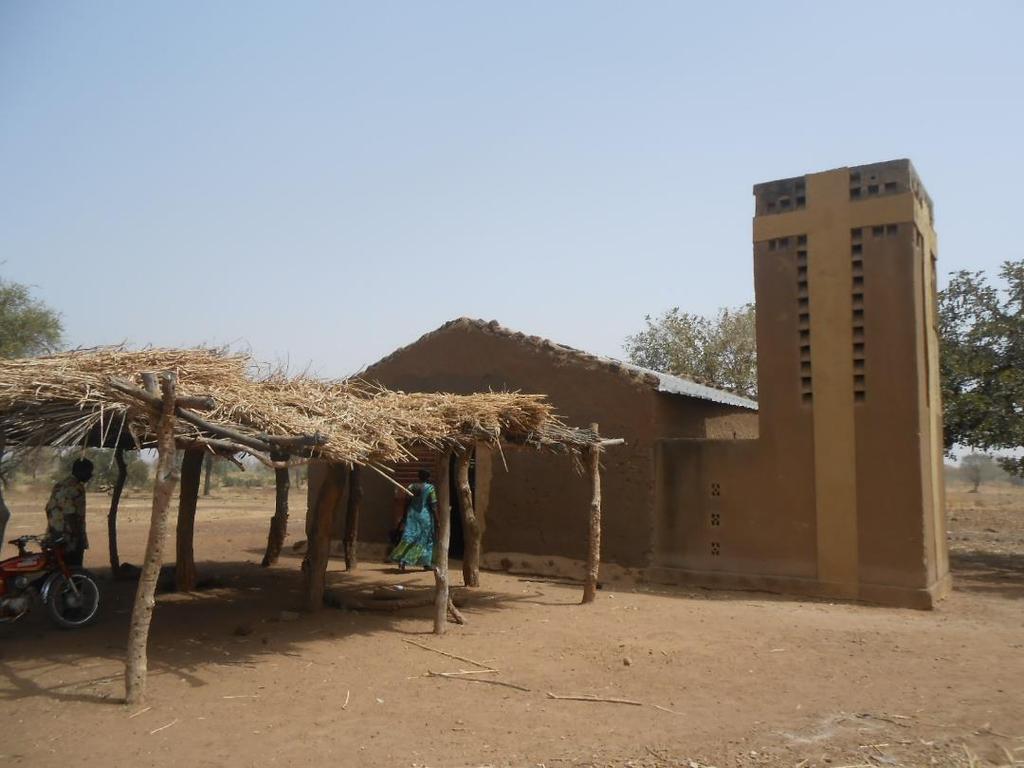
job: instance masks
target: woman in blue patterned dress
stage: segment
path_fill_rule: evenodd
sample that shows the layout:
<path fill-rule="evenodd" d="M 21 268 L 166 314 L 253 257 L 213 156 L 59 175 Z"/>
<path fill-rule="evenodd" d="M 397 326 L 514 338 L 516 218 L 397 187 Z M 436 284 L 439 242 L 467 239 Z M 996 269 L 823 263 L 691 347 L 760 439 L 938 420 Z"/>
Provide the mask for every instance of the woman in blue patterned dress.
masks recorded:
<path fill-rule="evenodd" d="M 437 508 L 438 504 L 436 490 L 430 482 L 430 472 L 421 469 L 418 474 L 419 482 L 410 485 L 409 490 L 413 495 L 408 504 L 400 540 L 388 557 L 389 561 L 398 563 L 401 570 L 405 570 L 407 566 L 421 566 L 426 569 L 432 568 Z"/>

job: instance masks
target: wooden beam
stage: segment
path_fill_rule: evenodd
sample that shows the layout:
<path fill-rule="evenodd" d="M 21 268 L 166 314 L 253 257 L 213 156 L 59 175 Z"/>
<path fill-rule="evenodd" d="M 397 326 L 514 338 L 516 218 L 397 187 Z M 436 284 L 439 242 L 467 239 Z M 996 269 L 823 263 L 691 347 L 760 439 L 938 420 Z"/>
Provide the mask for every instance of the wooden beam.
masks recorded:
<path fill-rule="evenodd" d="M 225 438 L 246 447 L 264 453 L 269 453 L 271 449 L 271 444 L 247 434 L 226 426 L 209 422 L 190 410 L 176 406 L 175 416 L 186 422 L 215 437 Z M 155 409 L 159 409 L 160 399 L 122 379 L 112 378 L 110 382 L 113 387 L 140 400 Z"/>
<path fill-rule="evenodd" d="M 590 507 L 588 533 L 588 543 L 586 573 L 582 603 L 586 604 L 595 601 L 600 563 L 601 520 L 601 495 L 600 462 L 601 449 L 597 444 L 588 448 L 589 472 L 591 483 L 592 497 Z M 591 429 L 596 435 L 598 432 L 598 424 L 591 424 Z"/>
<path fill-rule="evenodd" d="M 124 448 L 119 446 L 115 450 L 115 459 L 118 469 L 118 473 L 112 491 L 111 501 L 107 521 L 109 560 L 112 578 L 116 578 L 120 568 L 117 531 L 117 518 L 120 499 L 127 479 L 127 467 L 124 455 Z"/>
<path fill-rule="evenodd" d="M 308 527 L 309 535 L 306 554 L 302 566 L 304 581 L 304 608 L 309 611 L 319 611 L 323 606 L 333 513 L 344 495 L 348 474 L 348 466 L 341 464 L 331 464 L 327 466 L 326 476 L 318 494 L 312 524 Z"/>
<path fill-rule="evenodd" d="M 177 592 L 191 592 L 196 588 L 197 576 L 194 559 L 194 525 L 204 457 L 204 450 L 193 448 L 184 451 L 181 470 L 179 501 L 176 536 L 176 558 L 175 579 Z"/>
<path fill-rule="evenodd" d="M 282 451 L 321 446 L 327 443 L 327 438 L 318 432 L 313 435 L 283 436 L 268 435 L 262 433 L 258 435 L 258 439 L 276 447 Z"/>
<path fill-rule="evenodd" d="M 152 509 L 145 556 L 134 603 L 129 633 L 125 673 L 126 703 L 133 705 L 140 703 L 144 696 L 147 671 L 147 652 L 148 634 L 155 602 L 154 595 L 162 560 L 167 528 L 169 503 L 178 479 L 175 457 L 175 444 L 174 440 L 176 377 L 173 373 L 166 373 L 161 380 L 163 399 L 157 431 L 158 458 L 155 477 Z"/>
<path fill-rule="evenodd" d="M 349 481 L 348 498 L 346 510 L 346 524 L 344 536 L 344 551 L 346 570 L 353 570 L 358 566 L 357 554 L 359 519 L 362 498 L 361 471 L 360 466 L 353 466 L 350 472 Z"/>
<path fill-rule="evenodd" d="M 271 521 L 266 550 L 260 566 L 268 567 L 278 561 L 287 532 L 289 512 L 290 470 L 287 466 L 288 454 L 273 454 L 271 458 L 276 461 L 285 463 L 285 467 L 275 469 L 275 511 Z"/>
<path fill-rule="evenodd" d="M 450 539 L 451 506 L 450 501 L 450 474 L 451 452 L 445 451 L 441 455 L 438 465 L 436 489 L 438 500 L 435 565 L 434 569 L 435 579 L 435 601 L 434 634 L 444 634 L 446 630 L 449 601 L 448 551 Z"/>

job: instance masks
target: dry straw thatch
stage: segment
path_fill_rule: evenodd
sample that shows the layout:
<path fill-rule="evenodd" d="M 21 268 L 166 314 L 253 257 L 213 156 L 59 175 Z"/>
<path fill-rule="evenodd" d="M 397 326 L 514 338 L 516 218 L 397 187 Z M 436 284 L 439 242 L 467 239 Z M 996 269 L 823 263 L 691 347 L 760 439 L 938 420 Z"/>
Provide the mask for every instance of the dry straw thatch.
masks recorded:
<path fill-rule="evenodd" d="M 243 449 L 267 461 L 256 442 L 282 438 L 308 438 L 305 447 L 290 446 L 290 454 L 352 464 L 385 464 L 403 460 L 416 445 L 447 449 L 474 440 L 523 445 L 575 455 L 601 439 L 590 430 L 570 428 L 556 416 L 543 395 L 512 393 L 462 395 L 391 392 L 360 381 L 327 381 L 305 376 L 291 377 L 255 364 L 248 356 L 214 349 L 152 349 L 133 351 L 118 347 L 106 347 L 0 362 L 0 422 L 9 446 L 16 450 L 31 446 L 130 445 L 138 448 L 152 444 L 158 415 L 142 395 L 142 373 L 174 372 L 177 377 L 179 398 L 212 397 L 213 407 L 200 414 L 203 422 L 217 429 L 206 429 L 200 423 L 177 419 L 178 444 L 199 443 L 230 453 L 232 444 L 224 440 L 221 430 L 230 430 L 250 440 Z"/>

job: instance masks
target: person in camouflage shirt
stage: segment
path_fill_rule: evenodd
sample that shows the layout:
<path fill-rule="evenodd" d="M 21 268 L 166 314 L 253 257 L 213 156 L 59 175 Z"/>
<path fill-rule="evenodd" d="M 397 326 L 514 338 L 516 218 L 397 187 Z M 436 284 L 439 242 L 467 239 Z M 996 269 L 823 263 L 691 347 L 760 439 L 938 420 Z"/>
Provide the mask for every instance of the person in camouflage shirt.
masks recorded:
<path fill-rule="evenodd" d="M 84 552 L 88 547 L 85 516 L 86 512 L 86 499 L 85 486 L 93 475 L 93 463 L 87 459 L 81 458 L 74 462 L 70 476 L 55 483 L 46 506 L 48 528 L 47 533 L 51 536 L 64 536 L 65 560 L 68 565 L 81 566 L 83 562 Z"/>

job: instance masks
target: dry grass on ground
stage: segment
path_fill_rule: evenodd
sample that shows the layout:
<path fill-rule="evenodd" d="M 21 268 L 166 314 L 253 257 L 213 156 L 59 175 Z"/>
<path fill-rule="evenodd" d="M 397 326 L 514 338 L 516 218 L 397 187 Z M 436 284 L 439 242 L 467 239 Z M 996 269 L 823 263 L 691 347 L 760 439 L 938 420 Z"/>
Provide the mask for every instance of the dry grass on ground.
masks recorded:
<path fill-rule="evenodd" d="M 271 765 L 450 766 L 832 766 L 1007 765 L 1024 757 L 1024 490 L 994 485 L 974 494 L 950 490 L 951 550 L 957 588 L 938 610 L 929 613 L 780 598 L 768 595 L 642 587 L 602 591 L 596 605 L 580 607 L 578 587 L 485 573 L 481 598 L 465 610 L 470 622 L 439 640 L 430 635 L 429 610 L 389 616 L 331 610 L 294 619 L 287 612 L 297 603 L 298 559 L 287 556 L 272 570 L 257 567 L 273 503 L 270 490 L 222 491 L 199 503 L 197 557 L 202 574 L 221 586 L 193 595 L 161 595 L 151 635 L 151 674 L 147 707 L 128 712 L 122 704 L 122 661 L 132 586 L 108 583 L 102 622 L 77 633 L 54 631 L 41 613 L 0 629 L 0 757 L 6 764 L 32 766 L 264 766 Z M 405 584 L 409 590 L 429 588 L 428 574 L 400 575 L 376 563 L 346 575 L 332 562 L 333 585 Z M 122 557 L 138 563 L 143 549 L 149 498 L 133 492 L 123 508 Z M 42 517 L 40 495 L 15 491 L 12 535 L 38 530 Z M 474 666 L 416 647 L 409 639 L 491 665 L 500 672 L 451 678 L 426 677 L 428 671 L 457 671 Z M 91 497 L 93 547 L 87 561 L 105 576 L 106 551 L 101 518 L 104 496 Z M 547 692 L 636 700 L 642 705 L 554 700 Z M 294 494 L 293 508 L 302 510 L 301 493 Z"/>

